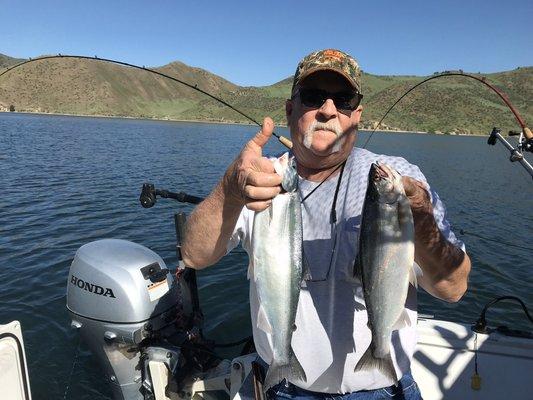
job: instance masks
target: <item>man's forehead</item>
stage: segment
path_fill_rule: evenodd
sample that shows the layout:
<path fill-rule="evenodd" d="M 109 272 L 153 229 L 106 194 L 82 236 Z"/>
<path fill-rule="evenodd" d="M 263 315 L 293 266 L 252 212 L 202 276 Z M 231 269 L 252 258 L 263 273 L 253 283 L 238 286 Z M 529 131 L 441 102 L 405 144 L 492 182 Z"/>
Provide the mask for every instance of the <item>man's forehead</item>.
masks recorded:
<path fill-rule="evenodd" d="M 328 70 L 322 71 L 317 71 L 304 78 L 300 83 L 299 86 L 309 88 L 329 88 L 336 91 L 342 91 L 346 90 L 353 91 L 354 89 L 350 82 L 342 75 L 334 71 Z"/>

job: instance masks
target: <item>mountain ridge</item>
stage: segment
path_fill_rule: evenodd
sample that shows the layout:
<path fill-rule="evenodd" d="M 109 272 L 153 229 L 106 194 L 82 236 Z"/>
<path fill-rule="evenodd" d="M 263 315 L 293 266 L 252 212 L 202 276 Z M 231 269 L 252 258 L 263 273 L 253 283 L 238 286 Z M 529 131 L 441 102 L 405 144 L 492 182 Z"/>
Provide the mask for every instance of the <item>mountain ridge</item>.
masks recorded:
<path fill-rule="evenodd" d="M 55 58 L 26 64 L 0 77 L 0 109 L 8 110 L 11 105 L 18 111 L 87 115 L 121 116 L 129 117 L 247 123 L 246 119 L 225 106 L 186 86 L 143 71 L 100 61 L 68 58 Z M 423 85 L 406 97 L 388 116 L 383 127 L 395 130 L 486 134 L 496 125 L 504 131 L 518 128 L 513 116 L 497 96 L 473 80 L 460 77 L 439 79 Z M 202 68 L 189 66 L 180 61 L 174 61 L 154 70 L 173 76 L 216 96 L 259 121 L 265 116 L 271 116 L 277 124 L 285 122 L 284 102 L 290 95 L 292 77 L 285 78 L 271 85 L 261 86 L 239 86 Z M 415 84 L 428 77 L 422 76 L 377 75 L 363 72 L 363 115 L 362 128 L 372 128 L 394 101 Z M 533 121 L 533 67 L 520 67 L 514 70 L 475 75 L 485 77 L 505 92 L 526 121 Z M 0 54 L 0 71 L 23 60 Z"/>

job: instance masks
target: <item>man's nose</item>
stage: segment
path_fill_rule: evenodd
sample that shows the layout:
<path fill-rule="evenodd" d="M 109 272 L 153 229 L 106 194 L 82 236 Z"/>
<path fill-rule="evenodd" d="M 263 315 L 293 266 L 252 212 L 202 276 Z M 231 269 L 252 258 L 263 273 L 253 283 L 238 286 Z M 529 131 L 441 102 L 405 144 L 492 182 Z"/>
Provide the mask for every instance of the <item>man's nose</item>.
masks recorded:
<path fill-rule="evenodd" d="M 322 106 L 318 109 L 318 113 L 323 119 L 328 120 L 335 117 L 337 113 L 337 110 L 335 105 L 332 99 L 327 99 Z"/>

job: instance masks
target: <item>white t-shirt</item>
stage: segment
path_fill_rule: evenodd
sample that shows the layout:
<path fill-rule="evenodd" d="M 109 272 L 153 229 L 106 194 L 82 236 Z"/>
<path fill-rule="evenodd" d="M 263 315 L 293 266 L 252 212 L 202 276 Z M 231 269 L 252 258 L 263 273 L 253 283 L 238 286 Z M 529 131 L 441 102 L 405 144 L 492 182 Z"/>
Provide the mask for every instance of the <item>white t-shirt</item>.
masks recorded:
<path fill-rule="evenodd" d="M 411 164 L 402 158 L 376 154 L 360 148 L 354 148 L 347 160 L 341 181 L 336 206 L 337 224 L 330 223 L 330 213 L 339 174 L 323 183 L 302 205 L 303 239 L 304 262 L 311 272 L 311 279 L 302 282 L 295 324 L 297 328 L 293 334 L 292 347 L 307 376 L 307 382 L 289 379 L 296 386 L 312 391 L 328 393 L 344 393 L 381 388 L 395 383 L 379 372 L 354 372 L 355 365 L 371 342 L 371 333 L 367 325 L 367 319 L 361 283 L 354 275 L 353 268 L 357 254 L 362 209 L 368 182 L 368 175 L 371 163 L 379 161 L 395 168 L 400 174 L 412 177 L 427 184 L 426 179 L 417 166 Z M 417 302 L 416 289 L 410 286 L 405 306 L 411 321 L 411 326 L 406 326 L 392 333 L 391 352 L 398 378 L 409 370 L 416 343 Z M 270 363 L 272 358 L 272 341 L 270 335 L 257 327 L 257 316 L 259 305 L 255 283 L 250 279 L 250 302 L 254 341 L 258 353 L 265 362 Z M 251 258 L 254 211 L 243 208 L 228 247 L 228 252 L 240 242 Z M 435 219 L 445 238 L 455 245 L 464 249 L 464 245 L 455 237 L 446 219 L 445 207 L 436 193 L 429 188 Z M 302 199 L 320 183 L 300 179 L 298 189 Z M 417 274 L 423 273 L 415 263 Z"/>

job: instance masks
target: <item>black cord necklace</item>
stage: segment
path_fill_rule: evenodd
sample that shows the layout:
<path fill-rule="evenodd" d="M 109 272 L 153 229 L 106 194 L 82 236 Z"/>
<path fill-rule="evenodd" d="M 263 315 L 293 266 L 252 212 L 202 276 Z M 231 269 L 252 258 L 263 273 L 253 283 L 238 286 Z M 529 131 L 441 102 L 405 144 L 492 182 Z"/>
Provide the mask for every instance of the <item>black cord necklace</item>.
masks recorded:
<path fill-rule="evenodd" d="M 322 181 L 309 193 L 302 199 L 301 204 L 313 193 L 336 171 L 340 168 L 340 171 L 331 207 L 330 215 L 331 237 L 332 235 L 333 244 L 331 250 L 330 260 L 325 279 L 327 280 L 329 276 L 334 260 L 337 238 L 337 221 L 336 206 L 338 195 L 340 188 L 343 175 L 344 168 L 347 160 L 345 160 L 340 164 Z M 309 263 L 304 249 L 303 254 L 303 261 L 306 265 L 308 270 L 310 270 Z M 309 280 L 313 280 L 312 275 Z"/>
<path fill-rule="evenodd" d="M 322 184 L 328 180 L 330 176 L 334 174 L 340 167 L 341 171 L 339 176 L 339 180 L 337 183 L 337 187 L 335 190 L 335 199 L 333 200 L 334 204 L 337 198 L 337 194 L 339 191 L 340 182 L 342 178 L 342 173 L 344 170 L 344 165 L 346 164 L 346 160 L 343 161 L 343 162 L 338 165 L 330 172 L 328 176 L 325 177 L 323 181 L 318 184 L 315 188 L 305 195 L 305 196 L 300 203 L 303 204 L 303 202 L 307 200 L 307 198 L 313 194 Z"/>

